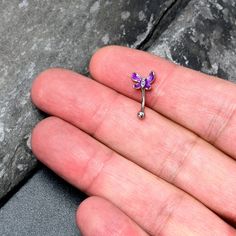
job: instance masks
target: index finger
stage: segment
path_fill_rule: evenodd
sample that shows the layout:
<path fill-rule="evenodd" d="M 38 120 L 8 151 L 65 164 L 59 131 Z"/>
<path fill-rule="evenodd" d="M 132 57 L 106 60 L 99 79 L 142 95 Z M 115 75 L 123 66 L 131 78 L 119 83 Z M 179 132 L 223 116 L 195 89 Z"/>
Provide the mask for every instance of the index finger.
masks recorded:
<path fill-rule="evenodd" d="M 90 72 L 94 79 L 114 89 L 123 94 L 136 100 L 140 100 L 140 93 L 132 88 L 132 82 L 130 78 L 132 72 L 136 72 L 146 77 L 151 71 L 155 72 L 157 78 L 155 83 L 152 87 L 152 91 L 148 92 L 146 100 L 147 106 L 189 129 L 230 155 L 236 159 L 236 145 L 234 145 L 236 138 L 236 85 L 227 81 L 176 65 L 161 58 L 142 51 L 116 46 L 111 46 L 101 49 L 95 53 L 90 62 Z"/>

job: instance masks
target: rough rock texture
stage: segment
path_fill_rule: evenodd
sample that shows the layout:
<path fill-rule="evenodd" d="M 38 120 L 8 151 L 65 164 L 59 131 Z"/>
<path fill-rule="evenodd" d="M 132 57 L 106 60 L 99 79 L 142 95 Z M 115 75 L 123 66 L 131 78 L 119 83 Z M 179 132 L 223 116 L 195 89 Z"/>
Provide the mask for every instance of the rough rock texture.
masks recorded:
<path fill-rule="evenodd" d="M 29 92 L 33 78 L 41 71 L 49 67 L 63 67 L 87 74 L 86 66 L 91 55 L 97 48 L 107 44 L 119 44 L 134 47 L 140 47 L 150 36 L 160 20 L 167 23 L 175 15 L 175 11 L 171 12 L 172 7 L 182 6 L 185 1 L 173 0 L 121 0 L 117 1 L 105 0 L 82 0 L 60 1 L 52 0 L 38 1 L 16 0 L 11 1 L 1 0 L 0 5 L 0 199 L 25 177 L 34 166 L 36 162 L 26 144 L 31 129 L 42 116 L 31 104 Z"/>
<path fill-rule="evenodd" d="M 43 236 L 41 235 L 49 236 L 72 236 L 79 235 L 79 231 L 77 228 L 75 221 L 75 214 L 78 206 L 85 196 L 57 177 L 50 171 L 45 168 L 41 170 L 22 187 L 0 210 L 0 236 Z"/>
<path fill-rule="evenodd" d="M 235 25 L 236 19 L 236 4 L 235 0 L 201 0 L 197 1 L 191 1 L 185 9 L 153 45 L 147 50 L 155 54 L 163 56 L 177 63 L 209 74 L 218 76 L 231 81 L 236 82 L 236 29 Z"/>

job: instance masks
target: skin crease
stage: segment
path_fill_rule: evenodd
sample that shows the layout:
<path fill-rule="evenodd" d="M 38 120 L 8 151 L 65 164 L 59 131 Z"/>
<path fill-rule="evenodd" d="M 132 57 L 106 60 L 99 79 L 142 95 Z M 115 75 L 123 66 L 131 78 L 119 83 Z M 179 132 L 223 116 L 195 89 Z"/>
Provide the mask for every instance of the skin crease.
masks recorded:
<path fill-rule="evenodd" d="M 38 124 L 32 133 L 32 148 L 37 158 L 69 182 L 94 197 L 87 201 L 77 213 L 77 222 L 84 235 L 92 235 L 91 232 L 101 232 L 97 235 L 236 235 L 235 230 L 212 211 L 236 223 L 236 177 L 235 146 L 231 143 L 236 134 L 235 106 L 236 92 L 235 85 L 191 70 L 176 66 L 162 59 L 140 51 L 112 46 L 99 50 L 93 57 L 90 64 L 90 71 L 96 82 L 73 72 L 61 69 L 51 69 L 39 74 L 32 87 L 32 99 L 37 107 L 50 114 L 61 118 L 51 117 Z M 158 64 L 157 78 L 153 86 L 153 90 L 147 93 L 146 119 L 140 122 L 135 115 L 140 108 L 140 92 L 132 90 L 132 82 L 128 76 L 134 71 L 147 76 Z M 93 215 L 93 224 L 89 232 L 87 228 L 89 215 Z"/>

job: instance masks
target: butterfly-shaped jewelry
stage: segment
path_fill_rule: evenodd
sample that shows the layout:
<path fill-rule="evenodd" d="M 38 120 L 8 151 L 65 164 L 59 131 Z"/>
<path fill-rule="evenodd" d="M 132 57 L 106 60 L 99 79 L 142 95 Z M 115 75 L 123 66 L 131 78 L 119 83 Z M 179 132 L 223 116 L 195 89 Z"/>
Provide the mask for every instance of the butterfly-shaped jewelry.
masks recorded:
<path fill-rule="evenodd" d="M 145 116 L 145 111 L 144 113 L 145 105 L 145 91 L 147 90 L 151 90 L 151 84 L 154 82 L 155 78 L 155 74 L 152 70 L 147 78 L 144 78 L 137 74 L 138 73 L 133 73 L 131 77 L 132 81 L 136 83 L 133 86 L 134 89 L 141 89 L 142 95 L 141 108 L 140 112 L 137 113 L 138 118 L 143 119 Z"/>

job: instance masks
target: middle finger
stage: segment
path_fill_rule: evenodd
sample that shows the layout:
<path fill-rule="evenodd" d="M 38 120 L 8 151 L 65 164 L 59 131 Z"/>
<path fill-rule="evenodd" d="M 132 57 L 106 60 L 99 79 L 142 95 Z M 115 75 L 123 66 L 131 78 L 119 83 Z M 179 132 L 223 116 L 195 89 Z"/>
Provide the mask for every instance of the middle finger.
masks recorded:
<path fill-rule="evenodd" d="M 198 199 L 210 208 L 227 218 L 236 221 L 236 214 L 234 210 L 236 206 L 236 184 L 234 180 L 236 179 L 236 163 L 227 156 L 189 131 L 148 108 L 148 115 L 143 122 L 136 118 L 136 113 L 139 108 L 140 104 L 96 82 L 70 71 L 59 69 L 54 69 L 43 73 L 38 77 L 33 86 L 32 93 L 32 97 L 34 102 L 38 107 L 46 112 L 59 117 L 70 122 L 81 129 L 85 131 L 111 148 L 139 165 L 149 171 L 184 190 Z"/>

